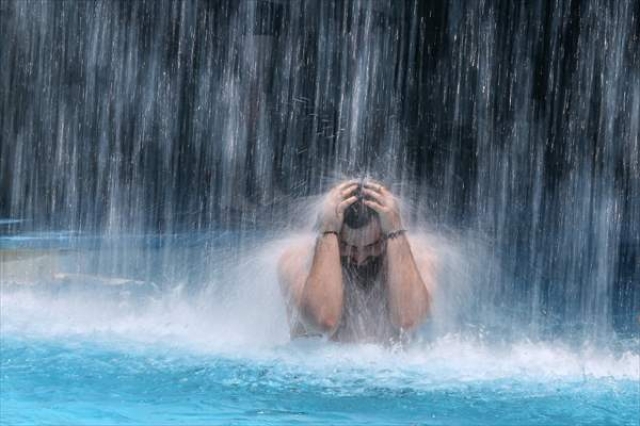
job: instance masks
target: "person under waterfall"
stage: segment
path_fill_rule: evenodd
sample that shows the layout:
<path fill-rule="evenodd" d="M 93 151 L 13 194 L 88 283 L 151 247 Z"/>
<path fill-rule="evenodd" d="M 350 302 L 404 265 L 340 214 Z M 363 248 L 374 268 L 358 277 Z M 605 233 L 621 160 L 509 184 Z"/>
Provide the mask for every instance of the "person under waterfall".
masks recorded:
<path fill-rule="evenodd" d="M 398 202 L 392 193 L 381 184 L 373 181 L 348 181 L 335 186 L 324 199 L 318 221 L 319 232 L 315 242 L 287 248 L 278 262 L 279 281 L 286 300 L 291 333 L 292 337 L 323 334 L 333 340 L 351 342 L 400 342 L 424 321 L 430 311 L 435 274 L 433 258 L 428 250 L 411 242 L 402 224 Z"/>

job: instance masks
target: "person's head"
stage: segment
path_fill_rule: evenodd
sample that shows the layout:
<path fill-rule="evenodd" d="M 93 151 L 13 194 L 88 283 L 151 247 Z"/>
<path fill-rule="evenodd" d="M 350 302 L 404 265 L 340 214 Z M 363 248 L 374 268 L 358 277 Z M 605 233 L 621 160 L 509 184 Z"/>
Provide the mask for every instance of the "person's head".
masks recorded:
<path fill-rule="evenodd" d="M 377 213 L 362 202 L 361 188 L 355 194 L 360 198 L 345 210 L 343 224 L 340 234 L 340 255 L 346 259 L 347 263 L 357 266 L 361 266 L 380 257 L 384 254 L 385 246 L 384 240 L 379 218 Z"/>

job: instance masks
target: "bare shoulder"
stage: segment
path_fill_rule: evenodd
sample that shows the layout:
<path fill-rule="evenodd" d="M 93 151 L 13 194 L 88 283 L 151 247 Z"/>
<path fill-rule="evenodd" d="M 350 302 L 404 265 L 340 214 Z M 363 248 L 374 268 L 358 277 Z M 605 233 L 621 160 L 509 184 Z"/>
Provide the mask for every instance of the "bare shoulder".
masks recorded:
<path fill-rule="evenodd" d="M 278 279 L 282 293 L 287 301 L 288 308 L 298 304 L 301 298 L 304 285 L 310 269 L 310 260 L 312 256 L 313 246 L 313 239 L 308 237 L 303 237 L 299 238 L 295 238 L 285 242 L 286 245 L 279 258 L 277 267 L 278 273 Z M 294 302 L 292 306 L 291 302 Z"/>
<path fill-rule="evenodd" d="M 412 250 L 413 255 L 416 260 L 420 259 L 424 261 L 428 261 L 432 262 L 435 261 L 436 253 L 434 246 L 427 235 L 419 233 L 411 235 L 407 237 Z"/>
<path fill-rule="evenodd" d="M 426 233 L 416 233 L 409 236 L 408 239 L 417 268 L 428 287 L 432 290 L 435 285 L 435 277 L 438 265 L 437 251 L 431 238 Z"/>
<path fill-rule="evenodd" d="M 313 250 L 313 238 L 303 236 L 290 240 L 278 259 L 278 274 L 281 281 L 291 281 L 293 277 L 297 276 L 303 271 L 309 268 L 308 263 Z"/>

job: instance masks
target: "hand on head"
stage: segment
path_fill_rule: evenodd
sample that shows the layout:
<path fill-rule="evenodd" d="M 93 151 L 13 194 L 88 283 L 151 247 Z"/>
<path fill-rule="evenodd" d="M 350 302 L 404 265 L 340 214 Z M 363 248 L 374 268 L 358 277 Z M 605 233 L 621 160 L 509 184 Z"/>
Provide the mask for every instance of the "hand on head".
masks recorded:
<path fill-rule="evenodd" d="M 327 195 L 324 201 L 319 217 L 320 232 L 340 232 L 344 218 L 344 211 L 355 202 L 359 199 L 355 194 L 359 186 L 358 181 L 352 180 L 343 182 L 333 188 Z"/>
<path fill-rule="evenodd" d="M 320 213 L 319 220 L 320 230 L 324 232 L 329 231 L 340 232 L 344 219 L 344 213 L 351 205 L 360 200 L 365 205 L 378 213 L 382 230 L 385 234 L 401 228 L 401 221 L 398 204 L 393 194 L 378 182 L 370 181 L 349 180 L 341 183 L 336 186 L 327 194 Z"/>
<path fill-rule="evenodd" d="M 386 234 L 401 229 L 401 220 L 398 203 L 394 195 L 381 184 L 373 181 L 364 182 L 364 187 L 363 191 L 365 198 L 363 201 L 364 204 L 378 213 L 382 230 Z"/>

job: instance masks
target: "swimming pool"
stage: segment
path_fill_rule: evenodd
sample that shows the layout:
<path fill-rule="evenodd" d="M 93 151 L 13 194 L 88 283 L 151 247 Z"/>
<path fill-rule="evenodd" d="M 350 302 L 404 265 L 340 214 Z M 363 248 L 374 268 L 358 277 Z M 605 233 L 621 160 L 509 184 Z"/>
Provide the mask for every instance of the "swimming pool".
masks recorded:
<path fill-rule="evenodd" d="M 37 248 L 48 253 L 37 253 L 33 240 L 26 245 L 32 253 L 4 263 L 0 310 L 1 368 L 0 424 L 155 424 L 313 424 L 536 425 L 636 425 L 640 416 L 640 359 L 638 338 L 612 336 L 609 342 L 570 342 L 568 338 L 531 339 L 526 337 L 502 339 L 489 332 L 424 333 L 407 347 L 333 343 L 315 339 L 289 341 L 282 310 L 270 271 L 255 262 L 272 262 L 270 257 L 253 256 L 253 262 L 228 261 L 216 250 L 200 255 L 213 264 L 219 280 L 237 284 L 234 289 L 213 285 L 207 291 L 194 292 L 193 283 L 205 275 L 192 248 L 193 237 L 185 244 L 172 243 L 170 252 L 164 252 L 165 244 L 152 240 L 120 240 L 113 246 L 101 239 L 98 249 L 93 239 L 65 246 L 68 236 L 47 243 Z M 258 270 L 263 271 L 259 278 L 249 279 Z"/>
<path fill-rule="evenodd" d="M 321 342 L 291 343 L 252 354 L 206 353 L 175 348 L 171 345 L 153 345 L 107 340 L 97 342 L 90 336 L 47 340 L 2 335 L 2 424 L 13 424 L 407 424 L 451 425 L 456 424 L 530 424 L 534 425 L 563 424 L 638 424 L 637 354 L 614 358 L 586 357 L 560 349 L 530 344 L 517 345 L 500 354 L 481 347 L 442 341 L 431 347 L 419 347 L 396 353 L 379 347 L 326 344 Z M 548 366 L 535 359 L 543 356 Z"/>

